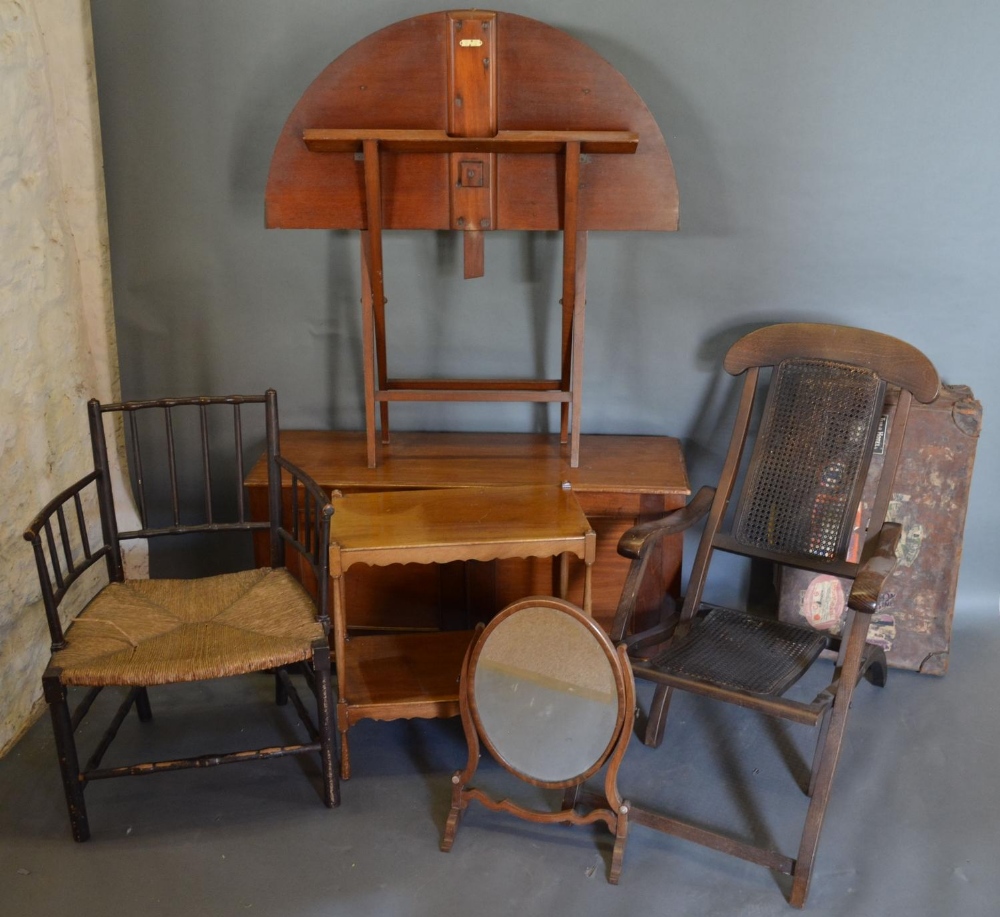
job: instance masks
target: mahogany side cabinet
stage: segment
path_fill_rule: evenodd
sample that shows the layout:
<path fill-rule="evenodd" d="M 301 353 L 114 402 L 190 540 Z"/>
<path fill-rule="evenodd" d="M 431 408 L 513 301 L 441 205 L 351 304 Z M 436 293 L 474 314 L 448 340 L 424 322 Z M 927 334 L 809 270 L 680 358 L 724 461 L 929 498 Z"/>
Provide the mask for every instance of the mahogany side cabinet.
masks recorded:
<path fill-rule="evenodd" d="M 569 449 L 555 434 L 399 432 L 385 445 L 376 468 L 368 466 L 364 431 L 281 431 L 281 454 L 307 471 L 327 492 L 349 493 L 420 489 L 569 483 L 597 536 L 593 580 L 593 616 L 606 630 L 610 625 L 629 564 L 617 554 L 617 539 L 632 525 L 683 505 L 691 490 L 679 441 L 665 436 L 584 435 L 581 439 L 579 466 L 571 467 Z M 411 631 L 464 628 L 486 619 L 513 601 L 532 594 L 553 595 L 560 593 L 548 558 L 513 558 L 489 562 L 469 561 L 438 565 L 355 566 L 346 578 L 346 604 L 350 610 L 349 631 Z M 680 586 L 682 543 L 680 536 L 665 540 L 658 558 L 651 564 L 641 598 L 639 627 L 655 621 L 664 594 L 677 594 Z M 258 518 L 267 517 L 266 470 L 261 459 L 245 478 L 252 513 Z M 570 562 L 568 598 L 579 605 L 583 602 L 584 564 L 575 559 Z"/>

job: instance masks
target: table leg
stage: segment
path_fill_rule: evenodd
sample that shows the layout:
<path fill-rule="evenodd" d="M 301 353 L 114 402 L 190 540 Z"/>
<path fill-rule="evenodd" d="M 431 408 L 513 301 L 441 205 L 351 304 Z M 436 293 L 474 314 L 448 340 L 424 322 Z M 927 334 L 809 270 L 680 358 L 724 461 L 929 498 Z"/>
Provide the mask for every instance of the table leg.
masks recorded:
<path fill-rule="evenodd" d="M 588 617 L 593 617 L 592 608 L 592 567 L 596 558 L 596 533 L 591 529 L 585 536 L 585 548 L 584 555 L 585 569 L 584 592 L 584 602 L 583 607 L 585 612 Z"/>
<path fill-rule="evenodd" d="M 341 764 L 341 779 L 346 781 L 350 779 L 350 761 L 348 737 L 348 727 L 349 723 L 348 710 L 348 705 L 344 702 L 339 702 L 337 706 L 337 723 L 340 734 Z"/>
<path fill-rule="evenodd" d="M 333 576 L 333 600 L 334 606 L 333 629 L 335 660 L 338 687 L 337 720 L 337 727 L 340 734 L 341 756 L 341 779 L 346 780 L 350 778 L 350 764 L 348 738 L 347 734 L 349 722 L 348 713 L 348 703 L 344 692 L 346 681 L 346 626 L 345 583 L 343 574 Z"/>

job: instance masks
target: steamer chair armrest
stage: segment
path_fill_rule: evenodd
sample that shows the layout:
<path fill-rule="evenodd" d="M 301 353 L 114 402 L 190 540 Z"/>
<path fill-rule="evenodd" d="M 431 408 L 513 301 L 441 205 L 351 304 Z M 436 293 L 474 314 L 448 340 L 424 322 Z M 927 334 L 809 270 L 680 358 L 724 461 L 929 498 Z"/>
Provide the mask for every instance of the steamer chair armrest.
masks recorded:
<path fill-rule="evenodd" d="M 663 537 L 681 533 L 704 517 L 709 511 L 716 489 L 704 485 L 685 506 L 672 511 L 657 519 L 637 524 L 625 532 L 621 537 L 618 544 L 618 553 L 626 558 L 638 559 Z"/>
<path fill-rule="evenodd" d="M 875 539 L 873 549 L 858 571 L 848 599 L 848 607 L 851 611 L 869 616 L 877 610 L 879 598 L 887 580 L 897 566 L 896 549 L 901 537 L 902 529 L 898 523 L 889 522 L 884 524 Z M 850 649 L 843 663 L 838 663 L 832 683 L 815 697 L 814 704 L 832 704 L 841 688 L 846 672 L 852 672 L 853 676 L 848 687 L 850 692 L 863 677 L 883 687 L 886 682 L 887 664 L 884 651 L 874 644 L 859 644 L 855 650 L 856 656 L 852 661 Z M 869 625 L 869 617 L 857 619 L 852 627 L 852 639 L 854 626 L 861 626 L 866 636 Z"/>
<path fill-rule="evenodd" d="M 902 534 L 902 529 L 899 523 L 889 522 L 884 524 L 876 537 L 874 550 L 861 566 L 852 586 L 848 601 L 848 607 L 857 612 L 871 614 L 876 611 L 879 597 L 889 576 L 893 573 L 897 563 L 896 550 Z"/>
<path fill-rule="evenodd" d="M 626 633 L 633 618 L 636 604 L 652 549 L 664 537 L 681 533 L 703 518 L 708 512 L 714 499 L 715 489 L 707 486 L 701 488 L 686 505 L 659 518 L 634 526 L 623 534 L 618 545 L 619 554 L 632 560 L 622 591 L 610 632 L 611 640 L 617 644 L 623 641 L 630 653 L 664 642 L 672 633 L 678 617 L 675 609 L 652 628 L 625 638 Z"/>
<path fill-rule="evenodd" d="M 657 624 L 640 632 L 623 638 L 620 642 L 627 650 L 630 655 L 634 655 L 647 648 L 661 644 L 671 637 L 679 620 L 679 613 L 675 610 L 664 618 Z"/>

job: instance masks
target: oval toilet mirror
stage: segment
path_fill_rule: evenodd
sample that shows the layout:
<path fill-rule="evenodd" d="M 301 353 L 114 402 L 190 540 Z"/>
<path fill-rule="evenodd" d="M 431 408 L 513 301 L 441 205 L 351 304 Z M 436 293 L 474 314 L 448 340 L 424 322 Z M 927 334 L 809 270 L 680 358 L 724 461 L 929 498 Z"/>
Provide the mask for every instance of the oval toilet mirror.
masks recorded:
<path fill-rule="evenodd" d="M 521 605 L 516 613 L 495 619 L 483 635 L 470 661 L 470 706 L 484 744 L 499 762 L 526 780 L 540 785 L 565 786 L 581 782 L 602 766 L 619 737 L 623 716 L 623 688 L 613 647 L 594 622 L 578 613 L 569 614 L 561 602 L 558 608 L 550 604 Z"/>

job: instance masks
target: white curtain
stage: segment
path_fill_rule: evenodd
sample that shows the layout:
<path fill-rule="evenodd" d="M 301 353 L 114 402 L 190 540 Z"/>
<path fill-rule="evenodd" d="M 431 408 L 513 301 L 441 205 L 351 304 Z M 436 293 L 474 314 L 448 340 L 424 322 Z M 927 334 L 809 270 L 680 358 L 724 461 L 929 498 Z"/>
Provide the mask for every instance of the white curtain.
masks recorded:
<path fill-rule="evenodd" d="M 46 501 L 92 468 L 85 405 L 90 396 L 106 400 L 119 397 L 103 174 L 89 2 L 79 0 L 0 0 L 0 373 L 0 698 L 0 754 L 10 746 L 40 708 L 40 676 L 49 655 L 49 642 L 30 546 L 21 538 L 25 526 Z M 130 559 L 130 575 L 143 575 L 146 565 L 144 544 Z M 119 473 L 118 491 L 125 489 Z"/>

